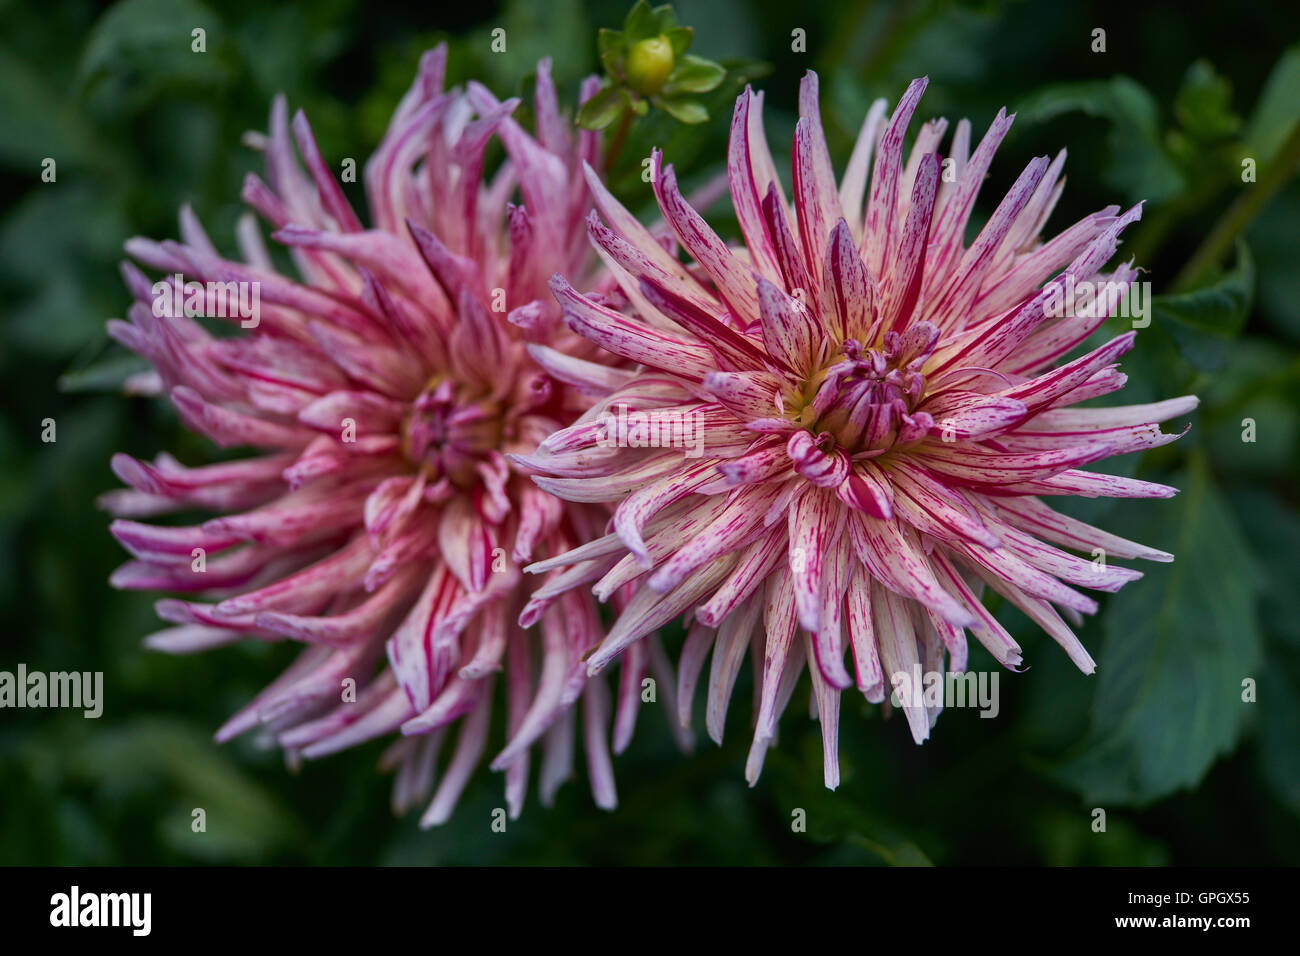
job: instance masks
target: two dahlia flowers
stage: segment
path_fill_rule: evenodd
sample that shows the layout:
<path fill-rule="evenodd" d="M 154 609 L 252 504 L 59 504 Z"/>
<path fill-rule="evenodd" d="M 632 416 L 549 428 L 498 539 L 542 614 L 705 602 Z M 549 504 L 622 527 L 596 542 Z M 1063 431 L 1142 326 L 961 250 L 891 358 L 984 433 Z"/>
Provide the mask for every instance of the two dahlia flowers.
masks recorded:
<path fill-rule="evenodd" d="M 685 746 L 695 689 L 710 651 L 706 730 L 720 742 L 731 692 L 748 653 L 758 694 L 747 779 L 755 781 L 781 714 L 805 669 L 824 739 L 826 785 L 836 786 L 839 695 L 852 687 L 883 706 L 897 674 L 965 670 L 970 634 L 1007 668 L 1019 665 L 1022 650 L 980 600 L 986 585 L 1046 630 L 1086 674 L 1095 665 L 1066 622 L 1098 607 L 1080 588 L 1113 591 L 1140 574 L 1069 552 L 1169 561 L 1171 556 L 1093 528 L 1048 506 L 1048 496 L 1169 497 L 1175 489 L 1080 469 L 1087 463 L 1171 441 L 1155 424 L 1192 410 L 1195 397 L 1129 407 L 1072 408 L 1125 384 L 1115 362 L 1134 343 L 1131 331 L 1070 362 L 1064 358 L 1108 317 L 1055 316 L 1048 304 L 1066 280 L 1129 284 L 1132 263 L 1102 272 L 1139 209 L 1104 208 L 1044 242 L 1039 236 L 1061 192 L 1064 155 L 1031 161 L 969 245 L 964 239 L 982 183 L 1012 119 L 1001 112 L 972 152 L 970 123 L 959 121 L 941 159 L 946 120 L 924 123 L 905 158 L 904 137 L 926 84 L 915 80 L 891 112 L 874 103 L 838 185 L 820 126 L 816 75 L 803 79 L 788 199 L 764 138 L 761 94 L 744 92 L 733 114 L 726 172 L 743 245 L 728 245 L 680 193 L 673 167 L 652 156 L 652 188 L 664 221 L 647 228 L 602 186 L 600 141 L 563 120 L 547 61 L 538 65 L 531 133 L 482 85 L 444 90 L 445 47 L 428 52 L 363 177 L 372 226 L 366 229 L 322 157 L 305 117 L 275 101 L 268 134 L 250 140 L 264 153 L 266 177 L 248 176 L 242 194 L 292 263 L 296 279 L 275 264 L 252 213 L 239 222 L 239 260 L 223 257 L 189 209 L 181 210 L 181 242 L 129 241 L 130 257 L 164 277 L 156 282 L 131 263 L 122 270 L 135 302 L 110 333 L 153 365 L 131 387 L 169 397 L 185 425 L 223 447 L 253 447 L 255 456 L 194 467 L 117 455 L 112 467 L 128 488 L 106 495 L 113 533 L 133 557 L 112 575 L 116 587 L 187 593 L 156 604 L 167 627 L 146 644 L 181 654 L 249 639 L 302 645 L 290 667 L 218 731 L 220 741 L 258 728 L 296 761 L 396 734 L 381 762 L 396 771 L 395 808 L 428 801 L 422 824 L 444 823 L 488 748 L 497 674 L 504 686 L 504 727 L 490 767 L 503 771 L 510 817 L 523 807 L 535 749 L 542 803 L 572 774 L 577 733 L 597 805 L 616 804 L 611 755 L 628 746 L 644 695 L 662 705 Z M 258 316 L 223 335 L 189 315 L 158 312 L 193 284 L 245 283 L 258 290 Z M 611 423 L 628 419 L 692 427 L 696 445 L 611 439 Z M 909 695 L 900 704 L 914 739 L 925 740 L 940 708 Z M 682 616 L 690 625 L 675 674 L 656 630 Z M 193 524 L 138 520 L 184 511 L 219 515 Z M 505 157 L 485 180 L 485 156 L 495 140 Z M 600 88 L 594 77 L 582 85 L 580 104 Z M 619 662 L 615 688 L 601 671 Z"/>

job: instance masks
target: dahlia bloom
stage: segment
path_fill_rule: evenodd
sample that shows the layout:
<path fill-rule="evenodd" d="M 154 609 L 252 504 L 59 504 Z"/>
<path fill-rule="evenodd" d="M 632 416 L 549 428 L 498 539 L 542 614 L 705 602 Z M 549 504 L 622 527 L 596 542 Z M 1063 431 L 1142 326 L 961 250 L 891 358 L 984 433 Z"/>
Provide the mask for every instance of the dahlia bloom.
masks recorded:
<path fill-rule="evenodd" d="M 1172 556 L 1091 527 L 1048 506 L 1046 496 L 1168 497 L 1175 488 L 1080 470 L 1084 464 L 1173 441 L 1154 424 L 1192 410 L 1196 397 L 1118 408 L 1071 408 L 1125 385 L 1115 361 L 1134 344 L 1131 331 L 1072 361 L 1064 360 L 1108 315 L 1052 315 L 1067 280 L 1108 283 L 1122 292 L 1137 274 L 1131 263 L 1101 273 L 1139 209 L 1103 208 L 1044 242 L 1038 237 L 1062 190 L 1063 154 L 1031 161 L 968 247 L 963 240 L 980 187 L 1012 119 L 1001 111 L 972 153 L 968 121 L 957 123 L 945 161 L 936 152 L 948 124 L 940 118 L 923 124 L 904 163 L 903 138 L 927 82 L 914 80 L 888 119 L 884 101 L 872 105 L 838 188 L 819 121 L 816 74 L 803 80 L 793 150 L 793 200 L 786 200 L 763 134 L 760 97 L 747 90 L 735 104 L 728 158 L 728 184 L 745 246 L 728 247 L 680 195 L 672 167 L 652 158 L 654 191 L 667 226 L 695 263 L 687 266 L 622 208 L 586 169 L 596 205 L 589 234 L 636 312 L 622 315 L 557 275 L 551 285 L 570 329 L 644 368 L 636 380 L 612 389 L 578 423 L 550 437 L 522 462 L 545 474 L 538 485 L 573 502 L 618 501 L 610 533 L 525 570 L 562 569 L 569 588 L 593 582 L 598 598 L 637 589 L 588 665 L 593 674 L 678 614 L 693 618 L 678 666 L 680 718 L 689 722 L 693 692 L 711 647 L 706 729 L 720 743 L 730 695 L 748 650 L 759 697 L 746 778 L 756 781 L 777 723 L 807 662 L 824 745 L 826 785 L 836 787 L 839 695 L 855 685 L 869 701 L 882 704 L 903 675 L 964 671 L 970 633 L 1005 667 L 1018 667 L 1022 650 L 980 600 L 986 584 L 1044 629 L 1086 674 L 1095 664 L 1066 621 L 1098 607 L 1079 587 L 1113 592 L 1140 573 L 1062 551 L 1169 562 Z M 899 693 L 907 723 L 916 742 L 926 740 L 942 704 Z"/>
<path fill-rule="evenodd" d="M 136 385 L 168 396 L 187 426 L 222 446 L 253 446 L 258 456 L 188 469 L 165 454 L 150 464 L 118 454 L 112 468 L 130 488 L 106 495 L 114 535 L 134 557 L 111 576 L 117 587 L 197 593 L 196 600 L 161 599 L 157 614 L 176 625 L 147 639 L 150 646 L 182 654 L 249 638 L 303 644 L 294 664 L 219 730 L 220 742 L 260 726 L 294 758 L 318 757 L 400 729 L 382 764 L 397 768 L 394 803 L 399 811 L 428 796 L 442 739 L 458 720 L 459 733 L 421 824 L 445 822 L 488 742 L 494 673 L 504 671 L 507 744 L 492 766 L 504 771 L 509 814 L 517 816 L 525 800 L 531 744 L 543 741 L 540 788 L 544 804 L 571 771 L 576 702 L 579 698 L 592 794 L 603 808 L 616 802 L 607 738 L 612 704 L 604 679 L 590 680 L 579 658 L 602 637 L 597 608 L 589 595 L 569 594 L 538 616 L 540 639 L 514 622 L 538 581 L 518 571 L 531 555 L 560 553 L 595 536 L 609 516 L 605 507 L 565 504 L 537 488 L 508 461 L 584 411 L 588 379 L 610 388 L 625 378 L 604 354 L 568 331 L 544 283 L 558 269 L 600 289 L 613 284 L 591 253 L 582 224 L 591 201 L 578 166 L 600 166 L 596 134 L 571 136 L 560 115 L 547 60 L 538 65 L 534 137 L 510 117 L 519 101 L 499 102 L 479 84 L 444 92 L 445 47 L 427 54 L 363 177 L 373 225 L 365 229 L 321 156 L 304 115 L 289 121 L 282 97 L 272 107 L 269 135 L 250 139 L 265 154 L 266 180 L 248 176 L 242 198 L 272 226 L 301 279 L 283 275 L 267 252 L 254 217 L 246 213 L 237 233 L 243 262 L 222 258 L 188 208 L 181 212 L 179 243 L 132 239 L 128 254 L 166 277 L 155 284 L 129 263 L 123 273 L 136 302 L 110 333 L 154 366 Z M 188 315 L 159 316 L 158 304 L 189 295 L 190 283 L 244 283 L 260 292 L 260 316 L 219 337 Z M 649 651 L 630 660 L 617 699 L 614 750 L 626 746 L 635 721 L 642 670 L 667 662 Z M 220 515 L 196 524 L 159 526 L 133 519 L 195 509 Z M 507 157 L 490 181 L 483 183 L 484 151 L 496 136 Z M 532 356 L 546 356 L 557 374 L 545 373 Z M 599 86 L 594 77 L 583 85 L 584 101 Z"/>

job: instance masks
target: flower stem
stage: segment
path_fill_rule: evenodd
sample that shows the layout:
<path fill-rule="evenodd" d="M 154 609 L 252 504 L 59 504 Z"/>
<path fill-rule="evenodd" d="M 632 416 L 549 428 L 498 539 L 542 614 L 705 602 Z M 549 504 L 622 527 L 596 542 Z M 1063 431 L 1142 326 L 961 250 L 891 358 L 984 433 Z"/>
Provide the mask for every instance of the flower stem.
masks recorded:
<path fill-rule="evenodd" d="M 1206 272 L 1216 265 L 1234 244 L 1237 237 L 1248 225 L 1273 195 L 1285 185 L 1300 162 L 1300 123 L 1297 123 L 1272 159 L 1267 170 L 1254 187 L 1242 193 L 1226 211 L 1171 283 L 1170 291 L 1174 293 L 1183 292 L 1193 288 Z"/>
<path fill-rule="evenodd" d="M 609 146 L 605 161 L 605 168 L 611 172 L 614 170 L 616 161 L 623 147 L 630 128 L 633 117 L 633 110 L 625 108 L 622 112 L 619 123 Z"/>

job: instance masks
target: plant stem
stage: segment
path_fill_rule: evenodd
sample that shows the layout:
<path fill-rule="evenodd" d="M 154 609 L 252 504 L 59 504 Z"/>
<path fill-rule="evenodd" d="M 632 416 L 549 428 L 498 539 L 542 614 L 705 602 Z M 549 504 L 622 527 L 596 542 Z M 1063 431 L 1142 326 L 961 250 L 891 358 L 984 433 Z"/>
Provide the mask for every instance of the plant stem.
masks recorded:
<path fill-rule="evenodd" d="M 626 108 L 622 111 L 619 123 L 611 142 L 605 160 L 605 167 L 611 174 L 614 169 L 616 161 L 623 147 L 630 128 L 633 115 L 633 110 Z"/>
<path fill-rule="evenodd" d="M 1182 268 L 1170 286 L 1170 291 L 1174 293 L 1183 292 L 1194 287 L 1207 271 L 1216 265 L 1233 245 L 1236 239 L 1268 201 L 1290 178 L 1300 160 L 1300 123 L 1297 123 L 1270 162 L 1264 174 L 1252 188 L 1243 192 L 1232 204 L 1211 230 L 1201 245 Z"/>

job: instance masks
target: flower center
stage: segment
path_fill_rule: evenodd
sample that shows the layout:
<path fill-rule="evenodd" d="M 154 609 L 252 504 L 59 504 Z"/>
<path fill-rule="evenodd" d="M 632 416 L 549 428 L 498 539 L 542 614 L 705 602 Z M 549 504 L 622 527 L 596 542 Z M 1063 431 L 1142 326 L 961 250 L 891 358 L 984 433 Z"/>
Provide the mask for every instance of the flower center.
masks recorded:
<path fill-rule="evenodd" d="M 896 447 L 920 440 L 934 424 L 930 414 L 914 411 L 925 393 L 925 379 L 921 370 L 938 340 L 938 329 L 930 323 L 920 323 L 903 333 L 889 332 L 877 348 L 865 348 L 854 339 L 844 341 L 840 358 L 813 376 L 804 388 L 805 402 L 789 411 L 808 430 L 794 435 L 787 448 L 798 472 L 816 483 L 832 483 L 848 466 L 848 459 L 876 457 Z"/>
<path fill-rule="evenodd" d="M 452 381 L 442 380 L 431 383 L 412 404 L 402 426 L 402 448 L 407 457 L 416 464 L 433 466 L 435 478 L 445 476 L 454 484 L 469 485 L 474 479 L 475 465 L 501 444 L 503 426 L 501 409 L 497 403 L 489 400 L 474 400 L 458 392 Z"/>

